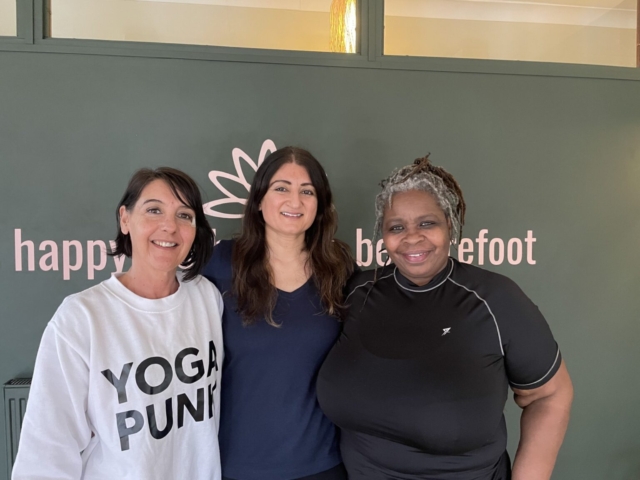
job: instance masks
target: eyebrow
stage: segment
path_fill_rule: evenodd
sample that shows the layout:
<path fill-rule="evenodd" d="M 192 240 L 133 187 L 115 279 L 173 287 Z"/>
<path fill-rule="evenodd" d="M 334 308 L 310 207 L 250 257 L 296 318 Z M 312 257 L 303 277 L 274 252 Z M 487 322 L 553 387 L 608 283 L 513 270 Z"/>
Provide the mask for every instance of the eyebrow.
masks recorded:
<path fill-rule="evenodd" d="M 435 218 L 438 219 L 438 215 L 434 213 L 430 213 L 415 218 L 414 220 L 420 221 L 422 220 Z M 401 217 L 391 217 L 384 220 L 384 223 L 391 222 L 393 222 L 404 221 L 405 219 Z"/>
<path fill-rule="evenodd" d="M 275 180 L 271 182 L 269 186 L 271 186 L 276 183 L 280 182 L 284 183 L 288 185 L 292 185 L 292 182 L 291 182 L 287 180 Z M 310 182 L 306 182 L 308 183 L 302 183 L 301 186 L 312 186 L 314 185 Z"/>
<path fill-rule="evenodd" d="M 163 204 L 165 203 L 158 199 L 148 199 L 144 201 L 142 205 L 149 203 L 155 202 Z M 194 209 L 188 205 L 181 202 L 180 202 L 184 208 L 191 209 L 189 210 L 195 211 L 195 209 Z"/>

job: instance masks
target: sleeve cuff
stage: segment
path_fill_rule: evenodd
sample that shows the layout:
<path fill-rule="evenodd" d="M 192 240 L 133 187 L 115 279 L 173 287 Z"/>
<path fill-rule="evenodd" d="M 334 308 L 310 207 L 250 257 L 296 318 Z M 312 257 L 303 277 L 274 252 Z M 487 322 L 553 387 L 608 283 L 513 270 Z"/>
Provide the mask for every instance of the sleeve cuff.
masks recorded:
<path fill-rule="evenodd" d="M 509 383 L 511 387 L 523 390 L 528 390 L 537 388 L 542 386 L 548 382 L 555 374 L 558 370 L 561 364 L 562 357 L 558 346 L 556 356 L 552 365 L 550 369 L 540 378 L 534 382 L 522 384 L 514 382 L 510 380 Z"/>

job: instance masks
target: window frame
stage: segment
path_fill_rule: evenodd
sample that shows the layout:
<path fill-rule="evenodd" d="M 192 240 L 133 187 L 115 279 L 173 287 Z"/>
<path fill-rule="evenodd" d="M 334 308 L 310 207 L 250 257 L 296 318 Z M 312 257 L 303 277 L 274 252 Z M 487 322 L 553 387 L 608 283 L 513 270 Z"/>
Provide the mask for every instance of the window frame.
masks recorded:
<path fill-rule="evenodd" d="M 47 35 L 49 19 L 48 10 L 48 0 L 17 0 L 17 37 L 0 37 L 0 51 L 117 56 L 253 63 L 258 63 L 395 70 L 514 75 L 590 78 L 640 81 L 640 68 L 592 65 L 502 60 L 398 56 L 384 55 L 384 0 L 358 0 L 359 27 L 358 32 L 359 52 L 354 54 L 323 52 L 276 50 L 252 48 L 100 40 L 65 39 L 51 38 Z"/>

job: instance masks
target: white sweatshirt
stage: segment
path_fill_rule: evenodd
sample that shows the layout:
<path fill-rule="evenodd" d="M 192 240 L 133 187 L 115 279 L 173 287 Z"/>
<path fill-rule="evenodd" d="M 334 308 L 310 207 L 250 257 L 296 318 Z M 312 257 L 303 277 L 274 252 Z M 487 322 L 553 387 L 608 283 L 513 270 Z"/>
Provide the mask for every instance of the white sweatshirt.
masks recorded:
<path fill-rule="evenodd" d="M 220 294 L 213 284 L 202 277 L 180 284 L 178 291 L 169 297 L 154 300 L 138 297 L 113 276 L 100 284 L 65 299 L 46 328 L 39 349 L 12 480 L 35 479 L 136 480 L 219 480 L 221 475 L 218 442 L 220 383 L 223 354 L 221 319 L 223 304 Z"/>

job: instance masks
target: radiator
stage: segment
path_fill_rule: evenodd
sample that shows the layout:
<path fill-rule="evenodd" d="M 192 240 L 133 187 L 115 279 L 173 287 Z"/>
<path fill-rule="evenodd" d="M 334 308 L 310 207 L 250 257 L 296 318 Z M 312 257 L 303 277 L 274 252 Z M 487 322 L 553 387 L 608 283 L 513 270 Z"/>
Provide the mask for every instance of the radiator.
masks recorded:
<path fill-rule="evenodd" d="M 8 474 L 7 478 L 11 478 L 11 471 L 16 457 L 21 427 L 25 412 L 31 382 L 31 378 L 18 378 L 11 380 L 4 385 L 4 398 L 5 418 L 6 440 L 7 456 Z"/>

